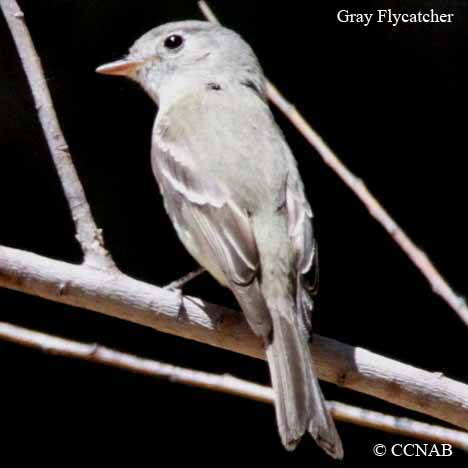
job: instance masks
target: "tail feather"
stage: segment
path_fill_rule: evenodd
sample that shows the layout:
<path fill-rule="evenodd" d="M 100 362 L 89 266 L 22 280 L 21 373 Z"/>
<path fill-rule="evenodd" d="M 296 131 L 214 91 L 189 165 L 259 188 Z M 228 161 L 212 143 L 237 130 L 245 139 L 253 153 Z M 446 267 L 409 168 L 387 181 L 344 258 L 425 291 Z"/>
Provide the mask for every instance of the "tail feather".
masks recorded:
<path fill-rule="evenodd" d="M 272 312 L 273 324 L 273 337 L 266 349 L 273 387 L 275 391 L 275 406 L 279 432 L 284 446 L 289 450 L 294 450 L 304 433 L 308 430 L 321 448 L 334 458 L 343 458 L 343 451 L 340 439 L 321 392 L 308 345 L 295 317 L 280 310 Z"/>

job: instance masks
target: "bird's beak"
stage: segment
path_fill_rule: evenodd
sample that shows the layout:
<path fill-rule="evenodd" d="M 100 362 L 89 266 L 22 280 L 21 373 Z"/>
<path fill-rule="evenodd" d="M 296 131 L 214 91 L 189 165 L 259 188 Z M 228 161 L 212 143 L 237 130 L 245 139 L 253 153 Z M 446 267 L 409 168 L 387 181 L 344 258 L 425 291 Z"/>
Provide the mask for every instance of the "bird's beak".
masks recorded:
<path fill-rule="evenodd" d="M 99 66 L 96 70 L 97 73 L 109 75 L 127 76 L 131 76 L 138 67 L 144 63 L 144 60 L 140 59 L 123 59 Z"/>

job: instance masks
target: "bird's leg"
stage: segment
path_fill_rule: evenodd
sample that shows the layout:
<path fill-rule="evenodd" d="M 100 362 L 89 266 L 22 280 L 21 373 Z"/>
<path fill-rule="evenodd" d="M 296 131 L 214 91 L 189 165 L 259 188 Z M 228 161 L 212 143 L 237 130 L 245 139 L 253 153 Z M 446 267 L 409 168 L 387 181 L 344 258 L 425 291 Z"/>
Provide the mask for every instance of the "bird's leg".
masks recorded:
<path fill-rule="evenodd" d="M 178 294 L 179 306 L 178 304 L 179 315 L 183 311 L 184 307 L 183 298 L 183 294 L 182 290 L 183 286 L 204 272 L 205 270 L 204 268 L 200 268 L 170 283 L 162 288 L 173 291 Z"/>
<path fill-rule="evenodd" d="M 182 290 L 182 287 L 189 282 L 203 273 L 205 269 L 201 267 L 196 270 L 189 273 L 180 278 L 179 279 L 172 282 L 163 287 L 164 289 L 175 290 Z"/>

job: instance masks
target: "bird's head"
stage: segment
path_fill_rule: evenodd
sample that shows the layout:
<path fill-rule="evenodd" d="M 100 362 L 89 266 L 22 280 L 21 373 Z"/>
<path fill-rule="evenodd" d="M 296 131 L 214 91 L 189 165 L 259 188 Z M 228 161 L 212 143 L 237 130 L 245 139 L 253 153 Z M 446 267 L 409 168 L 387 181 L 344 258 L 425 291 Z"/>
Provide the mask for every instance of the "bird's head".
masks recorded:
<path fill-rule="evenodd" d="M 129 53 L 124 59 L 100 66 L 96 71 L 103 74 L 125 76 L 139 83 L 155 101 L 159 103 L 162 88 L 175 81 L 185 81 L 185 84 L 221 80 L 249 80 L 254 82 L 259 88 L 263 88 L 263 75 L 255 55 L 249 45 L 236 33 L 223 27 L 204 21 L 184 21 L 165 24 L 151 30 L 138 39 L 130 49 Z"/>

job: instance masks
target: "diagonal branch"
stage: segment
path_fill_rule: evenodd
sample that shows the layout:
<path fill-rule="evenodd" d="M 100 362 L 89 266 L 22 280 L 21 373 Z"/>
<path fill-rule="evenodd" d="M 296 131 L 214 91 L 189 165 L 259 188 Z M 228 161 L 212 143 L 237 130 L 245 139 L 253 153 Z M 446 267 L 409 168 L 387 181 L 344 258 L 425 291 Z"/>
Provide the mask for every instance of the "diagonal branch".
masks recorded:
<path fill-rule="evenodd" d="M 218 375 L 175 366 L 111 349 L 94 343 L 90 344 L 67 339 L 31 330 L 4 322 L 0 322 L 0 339 L 43 351 L 52 354 L 76 358 L 110 366 L 195 387 L 207 389 L 272 404 L 274 400 L 272 388 L 239 379 L 229 375 Z M 362 426 L 439 443 L 448 443 L 463 450 L 468 451 L 468 433 L 439 426 L 428 424 L 405 418 L 396 417 L 352 406 L 335 401 L 327 403 L 335 419 Z"/>
<path fill-rule="evenodd" d="M 101 230 L 97 228 L 88 203 L 81 183 L 72 161 L 68 146 L 62 133 L 45 79 L 41 63 L 24 20 L 24 15 L 15 0 L 0 0 L 0 6 L 10 29 L 20 57 L 32 92 L 40 122 L 56 168 L 75 224 L 76 237 L 80 244 L 84 255 L 84 262 L 88 265 L 101 268 L 116 269 L 115 264 L 104 246 Z"/>
<path fill-rule="evenodd" d="M 361 426 L 384 431 L 404 436 L 414 437 L 425 440 L 440 443 L 449 443 L 462 449 L 468 452 L 468 432 L 460 431 L 421 422 L 407 418 L 397 417 L 345 404 L 335 401 L 328 401 L 328 405 L 334 417 L 340 421 L 352 423 Z"/>
<path fill-rule="evenodd" d="M 464 298 L 456 294 L 429 258 L 408 236 L 367 188 L 363 181 L 357 177 L 347 168 L 313 128 L 308 123 L 295 106 L 288 102 L 271 82 L 267 80 L 267 93 L 269 98 L 281 111 L 316 150 L 326 164 L 332 169 L 363 203 L 369 212 L 382 226 L 426 278 L 435 293 L 441 296 L 450 307 L 457 313 L 464 323 L 468 326 L 468 306 Z M 199 6 L 203 14 L 210 21 L 220 25 L 218 20 L 206 2 L 201 0 Z"/>
<path fill-rule="evenodd" d="M 91 310 L 153 328 L 157 330 L 208 344 L 264 360 L 264 350 L 261 342 L 252 332 L 240 314 L 197 298 L 185 296 L 181 299 L 178 293 L 135 280 L 117 271 L 110 272 L 81 265 L 74 265 L 15 249 L 0 246 L 0 286 L 63 303 Z M 468 430 L 468 385 L 450 379 L 439 373 L 429 372 L 376 354 L 362 348 L 350 346 L 315 334 L 312 349 L 320 378 L 338 385 L 368 394 L 416 411 L 433 416 Z"/>

